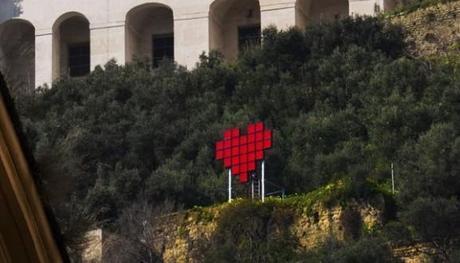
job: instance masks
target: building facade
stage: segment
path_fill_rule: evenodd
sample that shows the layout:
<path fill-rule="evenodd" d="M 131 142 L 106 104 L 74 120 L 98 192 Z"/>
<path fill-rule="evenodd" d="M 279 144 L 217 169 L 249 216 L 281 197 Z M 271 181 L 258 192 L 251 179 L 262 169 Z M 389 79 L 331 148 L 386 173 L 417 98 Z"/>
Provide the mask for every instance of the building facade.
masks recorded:
<path fill-rule="evenodd" d="M 373 15 L 378 12 L 392 8 L 394 0 L 159 0 L 155 1 L 139 0 L 1 0 L 0 4 L 0 59 L 4 72 L 22 81 L 29 86 L 37 87 L 46 83 L 50 84 L 62 76 L 82 76 L 99 65 L 103 65 L 113 58 L 120 64 L 128 63 L 136 58 L 149 58 L 155 66 L 163 58 L 174 59 L 177 63 L 190 68 L 194 67 L 201 53 L 213 50 L 219 51 L 229 60 L 235 59 L 239 51 L 253 41 L 258 41 L 262 29 L 272 25 L 282 30 L 295 26 L 303 29 L 307 24 L 331 20 L 350 15 Z"/>

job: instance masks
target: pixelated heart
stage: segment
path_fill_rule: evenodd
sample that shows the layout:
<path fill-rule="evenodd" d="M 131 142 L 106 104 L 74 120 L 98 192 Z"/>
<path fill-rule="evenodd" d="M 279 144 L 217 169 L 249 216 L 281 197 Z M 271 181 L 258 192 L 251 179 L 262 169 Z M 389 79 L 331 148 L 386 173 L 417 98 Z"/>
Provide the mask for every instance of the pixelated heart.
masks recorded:
<path fill-rule="evenodd" d="M 223 160 L 225 168 L 231 169 L 232 175 L 239 177 L 241 183 L 247 183 L 249 180 L 249 174 L 256 171 L 258 161 L 262 161 L 264 158 L 264 151 L 272 147 L 272 132 L 266 129 L 262 122 L 248 125 L 247 130 L 247 134 L 241 136 L 239 128 L 226 130 L 224 133 L 224 139 L 216 143 L 216 160 Z"/>

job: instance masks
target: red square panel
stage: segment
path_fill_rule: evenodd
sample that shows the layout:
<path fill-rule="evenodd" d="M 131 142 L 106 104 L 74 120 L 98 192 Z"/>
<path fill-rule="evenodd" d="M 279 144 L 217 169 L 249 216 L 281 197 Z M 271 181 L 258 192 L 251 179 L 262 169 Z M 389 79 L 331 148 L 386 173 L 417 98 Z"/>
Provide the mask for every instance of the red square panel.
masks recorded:
<path fill-rule="evenodd" d="M 250 134 L 251 134 L 255 132 L 256 130 L 256 125 L 254 124 L 250 124 L 250 126 L 249 124 L 247 130 L 249 135 Z"/>
<path fill-rule="evenodd" d="M 238 156 L 234 156 L 236 157 L 232 157 L 232 165 L 238 165 L 240 163 L 239 158 Z"/>
<path fill-rule="evenodd" d="M 256 153 L 254 152 L 250 153 L 248 155 L 248 161 L 251 162 L 256 160 Z"/>
<path fill-rule="evenodd" d="M 248 165 L 248 170 L 251 171 L 255 171 L 256 169 L 256 163 L 254 160 L 253 162 L 249 162 Z"/>
<path fill-rule="evenodd" d="M 267 130 L 265 131 L 264 132 L 264 138 L 265 140 L 270 139 L 271 141 L 272 135 L 272 131 Z"/>
<path fill-rule="evenodd" d="M 241 145 L 240 148 L 240 152 L 239 150 L 240 154 L 247 154 L 248 152 L 248 145 Z"/>
<path fill-rule="evenodd" d="M 248 155 L 246 154 L 242 154 L 244 155 L 240 155 L 239 159 L 240 157 L 240 163 L 247 163 L 248 159 Z"/>
<path fill-rule="evenodd" d="M 246 134 L 245 136 L 241 136 L 240 139 L 240 145 L 242 145 L 247 144 L 248 140 L 248 136 Z"/>
<path fill-rule="evenodd" d="M 255 152 L 256 148 L 256 147 L 255 143 L 252 143 L 248 145 L 248 151 L 249 153 L 254 152 Z"/>
<path fill-rule="evenodd" d="M 225 158 L 224 161 L 224 166 L 227 168 L 231 167 L 232 163 L 232 162 L 231 158 Z"/>
<path fill-rule="evenodd" d="M 231 138 L 231 143 L 232 147 L 239 146 L 240 142 L 239 144 L 239 138 L 233 138 L 232 140 Z"/>
<path fill-rule="evenodd" d="M 239 154 L 239 147 L 233 147 L 231 150 L 232 154 L 230 155 L 234 156 L 238 156 Z"/>
<path fill-rule="evenodd" d="M 272 147 L 272 143 L 271 140 L 265 140 L 264 143 L 264 149 L 268 149 Z"/>
<path fill-rule="evenodd" d="M 247 173 L 248 171 L 248 166 L 245 162 L 245 164 L 242 164 L 240 167 L 241 174 L 242 173 Z"/>
<path fill-rule="evenodd" d="M 225 149 L 224 152 L 224 158 L 230 157 L 231 155 L 231 149 L 229 148 L 227 149 Z"/>
<path fill-rule="evenodd" d="M 248 143 L 256 142 L 255 141 L 255 134 L 249 134 L 248 137 Z"/>
<path fill-rule="evenodd" d="M 230 148 L 231 146 L 231 140 L 225 140 L 224 143 L 224 148 Z"/>
<path fill-rule="evenodd" d="M 259 141 L 261 142 L 257 142 L 256 145 L 256 150 L 257 152 L 263 150 L 264 145 L 263 141 Z"/>
<path fill-rule="evenodd" d="M 256 153 L 256 160 L 263 160 L 264 158 L 264 152 L 263 151 L 259 151 L 257 152 Z"/>
<path fill-rule="evenodd" d="M 240 173 L 240 166 L 236 165 L 238 166 L 233 166 L 232 173 L 232 174 L 236 175 Z"/>
<path fill-rule="evenodd" d="M 256 135 L 256 139 L 257 143 L 258 141 L 262 141 L 264 138 L 264 133 L 262 132 L 257 132 Z"/>
<path fill-rule="evenodd" d="M 224 152 L 221 150 L 220 150 L 216 152 L 216 159 L 219 160 L 223 159 L 224 156 Z"/>

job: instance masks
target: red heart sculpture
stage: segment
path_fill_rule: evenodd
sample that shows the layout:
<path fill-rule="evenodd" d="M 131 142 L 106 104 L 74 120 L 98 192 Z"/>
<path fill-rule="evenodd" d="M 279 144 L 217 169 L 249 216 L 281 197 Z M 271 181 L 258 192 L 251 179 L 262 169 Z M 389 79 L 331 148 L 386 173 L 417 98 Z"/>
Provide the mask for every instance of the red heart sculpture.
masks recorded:
<path fill-rule="evenodd" d="M 241 183 L 247 183 L 249 180 L 249 172 L 256 172 L 256 162 L 264 159 L 264 150 L 268 149 L 272 147 L 272 131 L 265 129 L 263 122 L 260 122 L 248 125 L 246 135 L 240 135 L 240 130 L 237 128 L 228 130 L 224 132 L 224 140 L 218 141 L 216 144 L 216 160 L 224 160 L 224 167 L 232 170 L 232 175 L 239 177 Z"/>

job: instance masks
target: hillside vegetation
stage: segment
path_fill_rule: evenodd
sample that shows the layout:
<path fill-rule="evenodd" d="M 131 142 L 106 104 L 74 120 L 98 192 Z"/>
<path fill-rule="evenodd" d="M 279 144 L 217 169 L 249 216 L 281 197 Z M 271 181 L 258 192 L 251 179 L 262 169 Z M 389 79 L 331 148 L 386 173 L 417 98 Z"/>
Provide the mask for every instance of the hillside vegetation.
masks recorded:
<path fill-rule="evenodd" d="M 460 1 L 424 1 L 433 4 L 423 9 L 416 9 L 410 8 L 404 11 L 387 14 L 387 17 L 392 23 L 401 25 L 406 30 L 406 40 L 410 54 L 418 57 L 422 56 L 437 60 L 447 60 L 451 63 L 460 63 Z"/>
<path fill-rule="evenodd" d="M 264 30 L 263 46 L 246 51 L 234 64 L 226 64 L 218 54 L 203 55 L 199 64 L 192 71 L 167 63 L 155 69 L 142 62 L 121 66 L 111 62 L 82 79 L 64 79 L 54 84 L 51 89 L 41 89 L 31 96 L 18 99 L 23 122 L 40 167 L 45 189 L 59 219 L 71 254 L 78 255 L 81 233 L 92 227 L 101 227 L 114 233 L 131 244 L 130 260 L 137 256 L 144 262 L 159 260 L 151 248 L 157 240 L 143 226 L 161 215 L 196 206 L 206 206 L 224 202 L 226 181 L 222 164 L 213 159 L 214 142 L 222 136 L 222 131 L 233 126 L 245 127 L 248 122 L 261 120 L 274 130 L 274 146 L 267 157 L 267 177 L 276 184 L 284 186 L 288 194 L 304 194 L 336 181 L 346 181 L 349 195 L 365 204 L 375 190 L 388 193 L 390 188 L 391 164 L 395 166 L 396 178 L 395 211 L 382 224 L 379 231 L 370 231 L 368 235 L 357 235 L 340 243 L 328 242 L 316 250 L 292 254 L 291 239 L 285 238 L 278 248 L 272 249 L 268 235 L 257 236 L 268 246 L 254 247 L 255 253 L 263 254 L 274 251 L 269 261 L 276 262 L 313 257 L 319 262 L 396 262 L 387 251 L 389 245 L 427 244 L 427 254 L 433 261 L 452 262 L 459 257 L 460 211 L 460 79 L 458 64 L 448 61 L 409 56 L 405 33 L 401 28 L 377 18 L 357 18 L 308 27 L 304 32 L 294 29 L 280 32 L 275 29 Z M 236 235 L 224 233 L 213 243 L 215 254 L 208 256 L 220 263 L 237 248 L 242 252 L 247 245 Z M 264 216 L 265 207 L 270 207 L 271 202 L 254 210 L 252 205 L 243 202 L 226 221 L 232 228 L 231 222 L 239 218 L 239 209 Z M 283 221 L 290 219 L 287 211 L 275 217 L 269 208 L 270 218 Z M 244 198 L 246 191 L 244 186 L 238 186 L 238 195 Z"/>
<path fill-rule="evenodd" d="M 291 196 L 285 199 L 275 198 L 268 198 L 265 203 L 255 202 L 245 199 L 237 199 L 230 204 L 226 203 L 207 207 L 198 207 L 182 212 L 155 218 L 147 228 L 156 235 L 152 251 L 157 257 L 166 262 L 292 262 L 300 261 L 307 262 L 347 262 L 339 259 L 345 255 L 354 258 L 347 252 L 351 249 L 344 244 L 361 238 L 370 244 L 378 244 L 379 242 L 372 233 L 380 231 L 384 222 L 391 216 L 391 205 L 391 196 L 381 192 L 369 184 L 375 190 L 364 199 L 354 195 L 347 182 L 339 181 L 327 185 L 307 194 Z M 398 262 L 388 244 L 381 242 L 376 248 L 363 251 L 360 255 L 366 255 L 368 262 Z M 128 256 L 133 248 L 130 242 L 112 242 L 120 238 L 110 237 L 105 246 L 104 261 L 113 262 L 120 259 L 117 251 L 123 249 Z M 334 248 L 334 254 L 321 248 L 326 245 Z"/>

